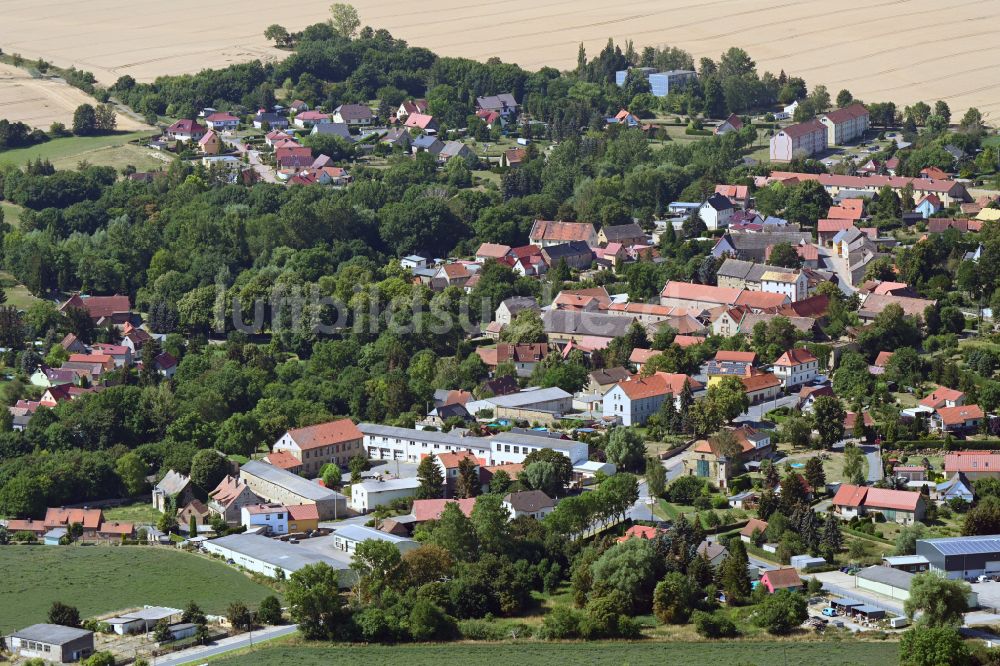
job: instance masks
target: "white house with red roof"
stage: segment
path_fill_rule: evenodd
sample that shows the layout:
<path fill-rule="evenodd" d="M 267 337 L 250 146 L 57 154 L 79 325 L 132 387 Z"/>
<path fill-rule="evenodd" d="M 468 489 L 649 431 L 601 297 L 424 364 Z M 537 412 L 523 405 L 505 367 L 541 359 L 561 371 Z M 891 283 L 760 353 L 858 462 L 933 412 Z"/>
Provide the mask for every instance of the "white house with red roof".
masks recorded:
<path fill-rule="evenodd" d="M 737 114 L 731 114 L 728 118 L 721 122 L 714 130 L 714 135 L 724 135 L 731 132 L 739 131 L 743 126 L 743 121 Z"/>
<path fill-rule="evenodd" d="M 412 114 L 418 113 L 423 114 L 427 112 L 428 108 L 428 102 L 424 99 L 413 99 L 409 100 L 403 101 L 397 110 L 396 115 L 398 119 L 403 119 Z"/>
<path fill-rule="evenodd" d="M 294 457 L 302 464 L 304 473 L 317 475 L 324 466 L 329 463 L 346 466 L 352 457 L 363 452 L 363 434 L 350 419 L 342 419 L 287 431 L 272 447 L 273 452 L 286 452 Z"/>
<path fill-rule="evenodd" d="M 869 129 L 870 119 L 869 111 L 860 103 L 855 103 L 843 108 L 838 109 L 819 115 L 817 119 L 827 130 L 827 145 L 841 145 L 862 138 L 865 132 Z"/>
<path fill-rule="evenodd" d="M 87 311 L 92 321 L 100 327 L 109 321 L 114 324 L 124 324 L 131 318 L 131 305 L 129 297 L 125 295 L 99 296 L 89 296 L 74 294 L 59 307 L 60 312 L 65 312 L 70 308 L 81 308 Z"/>
<path fill-rule="evenodd" d="M 985 420 L 986 416 L 983 410 L 977 405 L 964 405 L 952 407 L 941 407 L 931 416 L 930 423 L 932 428 L 944 433 L 964 434 L 976 431 Z"/>
<path fill-rule="evenodd" d="M 293 122 L 296 126 L 307 129 L 311 128 L 315 125 L 328 124 L 332 122 L 331 114 L 325 113 L 318 111 L 305 111 L 295 115 Z"/>
<path fill-rule="evenodd" d="M 605 417 L 617 417 L 623 425 L 627 426 L 644 424 L 650 416 L 656 413 L 669 396 L 675 401 L 675 408 L 680 409 L 680 397 L 686 382 L 692 392 L 703 388 L 702 384 L 685 374 L 658 372 L 646 377 L 636 377 L 620 382 L 608 391 L 603 398 L 603 413 Z"/>
<path fill-rule="evenodd" d="M 793 388 L 812 381 L 818 375 L 818 358 L 805 348 L 795 348 L 788 350 L 777 359 L 773 365 L 772 371 L 781 381 L 785 389 Z"/>
<path fill-rule="evenodd" d="M 208 130 L 196 121 L 191 119 L 181 119 L 169 126 L 166 131 L 167 137 L 172 140 L 184 142 L 196 141 L 202 138 Z"/>
<path fill-rule="evenodd" d="M 430 115 L 422 113 L 414 113 L 407 116 L 404 123 L 405 128 L 419 130 L 429 134 L 433 134 L 437 132 L 439 125 L 435 118 Z"/>
<path fill-rule="evenodd" d="M 921 214 L 922 219 L 927 219 L 942 210 L 943 205 L 939 196 L 933 193 L 929 193 L 920 198 L 916 203 L 914 211 Z"/>
<path fill-rule="evenodd" d="M 960 391 L 941 386 L 939 386 L 918 402 L 920 405 L 936 411 L 941 408 L 950 408 L 965 405 L 966 395 Z"/>
<path fill-rule="evenodd" d="M 983 478 L 1000 478 L 1000 453 L 996 452 L 968 450 L 970 451 L 957 451 L 946 453 L 944 461 L 945 476 L 950 477 L 959 473 L 964 475 L 970 482 Z"/>
<path fill-rule="evenodd" d="M 889 521 L 910 525 L 924 518 L 926 503 L 921 493 L 845 484 L 841 484 L 832 502 L 837 515 L 845 520 L 871 513 L 880 513 Z"/>
<path fill-rule="evenodd" d="M 227 112 L 216 112 L 204 118 L 207 128 L 217 131 L 232 131 L 238 128 L 240 121 L 238 117 Z"/>
<path fill-rule="evenodd" d="M 828 148 L 827 127 L 816 118 L 808 121 L 789 126 L 778 130 L 770 140 L 770 161 L 775 162 L 781 161 L 788 162 L 797 157 L 807 157 L 824 151 Z"/>

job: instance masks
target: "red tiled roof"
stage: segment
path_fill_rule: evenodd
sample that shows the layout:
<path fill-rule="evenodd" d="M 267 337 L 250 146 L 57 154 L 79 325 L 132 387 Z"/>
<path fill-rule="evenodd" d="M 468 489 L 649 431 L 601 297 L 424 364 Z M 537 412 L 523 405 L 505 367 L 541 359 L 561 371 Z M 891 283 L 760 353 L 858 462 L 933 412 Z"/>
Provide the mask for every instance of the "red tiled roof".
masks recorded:
<path fill-rule="evenodd" d="M 861 117 L 869 115 L 868 111 L 861 103 L 855 103 L 847 107 L 834 110 L 824 114 L 823 115 L 835 124 L 841 124 L 855 119 Z"/>
<path fill-rule="evenodd" d="M 779 132 L 783 133 L 792 138 L 803 136 L 819 131 L 825 134 L 827 131 L 826 127 L 817 119 L 811 119 L 811 120 L 782 128 Z"/>
<path fill-rule="evenodd" d="M 853 219 L 819 219 L 817 225 L 818 232 L 837 232 L 851 228 L 854 224 Z"/>
<path fill-rule="evenodd" d="M 948 402 L 955 402 L 962 399 L 965 394 L 960 391 L 940 386 L 938 386 L 935 390 L 919 401 L 920 405 L 934 409 L 942 407 Z"/>
<path fill-rule="evenodd" d="M 625 534 L 617 538 L 616 542 L 621 543 L 627 541 L 632 538 L 636 538 L 649 540 L 653 539 L 660 533 L 665 532 L 655 527 L 639 525 L 633 525 L 626 530 Z"/>
<path fill-rule="evenodd" d="M 749 195 L 749 187 L 745 185 L 733 185 L 721 184 L 715 186 L 715 193 L 725 196 L 732 199 L 746 199 Z"/>
<path fill-rule="evenodd" d="M 421 113 L 410 113 L 406 118 L 404 125 L 410 128 L 425 129 L 434 122 L 433 116 Z"/>
<path fill-rule="evenodd" d="M 746 305 L 752 308 L 764 309 L 778 307 L 785 303 L 788 299 L 785 294 L 745 290 L 737 297 L 735 305 Z"/>
<path fill-rule="evenodd" d="M 859 507 L 864 504 L 865 497 L 869 489 L 864 486 L 860 486 L 849 484 L 841 484 L 838 489 L 832 501 L 834 506 Z"/>
<path fill-rule="evenodd" d="M 976 419 L 981 420 L 985 416 L 983 410 L 977 405 L 964 405 L 966 406 L 946 407 L 941 407 L 936 410 L 938 416 L 944 425 L 961 425 L 970 420 Z"/>
<path fill-rule="evenodd" d="M 864 501 L 864 506 L 872 508 L 900 510 L 905 511 L 915 511 L 920 499 L 920 493 L 909 491 L 893 490 L 873 487 L 868 489 L 867 495 Z"/>
<path fill-rule="evenodd" d="M 645 364 L 653 357 L 662 353 L 661 351 L 648 349 L 634 348 L 630 355 L 629 361 L 632 363 Z"/>
<path fill-rule="evenodd" d="M 858 220 L 864 216 L 864 199 L 845 199 L 838 205 L 834 205 L 829 208 L 827 217 L 830 219 L 837 219 Z"/>
<path fill-rule="evenodd" d="M 68 508 L 47 508 L 46 515 L 44 521 L 45 526 L 49 528 L 56 527 L 66 527 L 74 523 L 79 523 L 86 529 L 97 529 L 103 520 L 103 512 L 99 509 Z"/>
<path fill-rule="evenodd" d="M 788 350 L 775 361 L 774 365 L 784 367 L 789 367 L 803 364 L 818 360 L 815 356 L 805 348 L 794 348 Z"/>
<path fill-rule="evenodd" d="M 470 517 L 476 501 L 475 498 L 468 498 L 455 500 L 451 499 L 422 499 L 414 500 L 412 508 L 412 513 L 416 522 L 425 522 L 431 520 L 436 520 L 440 518 L 446 506 L 450 503 L 457 504 L 459 508 L 465 516 Z"/>
<path fill-rule="evenodd" d="M 438 458 L 445 469 L 451 469 L 458 468 L 462 460 L 469 458 L 478 466 L 482 463 L 472 453 L 465 451 L 461 452 L 448 452 L 437 454 Z"/>
<path fill-rule="evenodd" d="M 499 259 L 506 256 L 511 250 L 510 246 L 501 244 L 487 243 L 482 243 L 476 251 L 475 256 L 479 257 L 481 256 Z"/>
<path fill-rule="evenodd" d="M 739 531 L 742 536 L 752 537 L 754 531 L 757 530 L 763 534 L 767 528 L 768 524 L 767 522 L 756 518 L 751 518 L 745 526 Z"/>
<path fill-rule="evenodd" d="M 855 427 L 857 414 L 849 411 L 850 412 L 845 412 L 845 416 L 843 422 L 844 429 L 850 431 Z M 863 419 L 865 427 L 873 427 L 875 422 L 873 418 L 869 412 L 863 412 Z"/>
<path fill-rule="evenodd" d="M 212 500 L 219 502 L 222 506 L 227 506 L 237 499 L 242 491 L 247 485 L 239 479 L 228 474 L 209 495 Z"/>
<path fill-rule="evenodd" d="M 699 336 L 685 335 L 678 334 L 675 337 L 673 342 L 678 345 L 684 348 L 703 343 L 706 338 Z"/>
<path fill-rule="evenodd" d="M 878 367 L 886 367 L 889 361 L 893 355 L 893 352 L 887 351 L 880 351 L 875 360 L 874 365 Z"/>
<path fill-rule="evenodd" d="M 572 241 L 591 241 L 596 235 L 593 225 L 589 223 L 535 220 L 529 236 L 531 240 L 540 240 L 565 242 Z"/>
<path fill-rule="evenodd" d="M 957 451 L 946 454 L 944 463 L 945 473 L 950 474 L 956 472 L 995 472 L 1000 473 L 1000 453 L 981 451 Z"/>
<path fill-rule="evenodd" d="M 316 448 L 333 444 L 361 440 L 363 436 L 351 419 L 338 420 L 306 427 L 290 430 L 288 433 L 292 439 L 303 450 Z"/>
<path fill-rule="evenodd" d="M 204 133 L 207 129 L 192 119 L 181 119 L 169 126 L 167 131 L 170 133 L 189 133 L 191 134 Z"/>
<path fill-rule="evenodd" d="M 949 180 L 940 180 L 913 178 L 897 176 L 850 176 L 831 174 L 816 174 L 793 172 L 772 171 L 769 179 L 784 182 L 790 179 L 795 179 L 800 182 L 811 180 L 819 182 L 825 187 L 834 187 L 846 189 L 866 189 L 873 188 L 877 189 L 887 185 L 895 189 L 903 189 L 909 182 L 916 191 L 949 193 L 962 184 Z"/>
<path fill-rule="evenodd" d="M 766 571 L 761 578 L 762 584 L 766 578 L 767 586 L 775 590 L 802 587 L 802 581 L 799 575 L 795 569 L 790 567 Z"/>
<path fill-rule="evenodd" d="M 12 519 L 7 521 L 7 528 L 9 533 L 13 535 L 21 531 L 26 531 L 38 533 L 43 533 L 49 530 L 42 520 L 28 519 Z"/>
<path fill-rule="evenodd" d="M 661 292 L 661 297 L 695 301 L 701 301 L 726 305 L 735 304 L 742 292 L 738 289 L 674 281 L 670 280 L 666 284 Z"/>
<path fill-rule="evenodd" d="M 104 521 L 98 530 L 98 534 L 111 535 L 131 535 L 134 531 L 134 524 L 130 522 Z"/>
<path fill-rule="evenodd" d="M 268 453 L 264 458 L 265 461 L 273 466 L 288 470 L 303 466 L 301 462 L 287 451 L 275 451 L 277 452 Z"/>
<path fill-rule="evenodd" d="M 632 379 L 620 382 L 617 384 L 630 399 L 635 400 L 654 396 L 671 394 L 678 395 L 683 389 L 686 381 L 692 390 L 702 389 L 702 384 L 685 374 L 657 372 L 648 377 Z"/>
<path fill-rule="evenodd" d="M 780 380 L 774 375 L 770 373 L 761 373 L 745 377 L 740 377 L 741 382 L 743 383 L 744 387 L 747 392 L 753 392 L 762 390 L 773 387 L 780 386 Z"/>
<path fill-rule="evenodd" d="M 757 355 L 752 351 L 736 351 L 718 350 L 715 355 L 715 361 L 727 361 L 745 363 L 755 363 Z"/>
<path fill-rule="evenodd" d="M 300 505 L 290 505 L 285 507 L 288 512 L 290 519 L 299 521 L 302 520 L 319 520 L 318 508 L 316 504 L 304 504 Z"/>
<path fill-rule="evenodd" d="M 125 295 L 101 296 L 91 296 L 84 298 L 78 295 L 74 295 L 61 306 L 60 311 L 70 307 L 79 307 L 87 310 L 93 320 L 119 314 L 131 312 L 131 305 L 129 297 Z"/>

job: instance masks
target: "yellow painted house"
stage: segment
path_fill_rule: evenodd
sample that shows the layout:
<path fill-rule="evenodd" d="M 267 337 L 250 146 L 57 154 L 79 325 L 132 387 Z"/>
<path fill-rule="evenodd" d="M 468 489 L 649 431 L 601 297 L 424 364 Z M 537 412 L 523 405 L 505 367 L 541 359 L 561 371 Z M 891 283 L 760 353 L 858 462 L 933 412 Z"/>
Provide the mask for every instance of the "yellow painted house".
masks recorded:
<path fill-rule="evenodd" d="M 288 529 L 289 533 L 305 532 L 318 529 L 319 525 L 319 517 L 318 510 L 315 504 L 306 504 L 302 505 L 294 505 L 286 506 L 288 513 Z"/>

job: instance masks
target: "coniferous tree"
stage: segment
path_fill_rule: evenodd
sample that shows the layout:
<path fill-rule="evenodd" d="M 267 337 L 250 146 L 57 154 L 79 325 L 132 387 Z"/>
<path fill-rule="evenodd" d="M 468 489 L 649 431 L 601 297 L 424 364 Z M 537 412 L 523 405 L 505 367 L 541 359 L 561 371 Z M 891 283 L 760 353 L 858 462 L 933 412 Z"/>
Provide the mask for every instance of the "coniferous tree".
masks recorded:
<path fill-rule="evenodd" d="M 442 497 L 444 486 L 444 478 L 437 464 L 434 456 L 427 456 L 421 460 L 417 469 L 417 476 L 420 481 L 420 485 L 417 489 L 416 494 L 417 499 L 437 499 Z"/>

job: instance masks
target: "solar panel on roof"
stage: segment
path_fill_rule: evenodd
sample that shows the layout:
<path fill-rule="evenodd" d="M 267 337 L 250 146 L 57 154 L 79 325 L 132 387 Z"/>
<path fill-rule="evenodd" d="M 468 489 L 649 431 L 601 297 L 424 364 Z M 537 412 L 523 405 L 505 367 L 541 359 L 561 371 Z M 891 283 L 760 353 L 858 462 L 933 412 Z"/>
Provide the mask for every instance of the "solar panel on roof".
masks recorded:
<path fill-rule="evenodd" d="M 967 555 L 1000 552 L 1000 537 L 993 535 L 981 537 L 961 537 L 925 540 L 927 543 L 935 548 L 945 555 Z"/>

